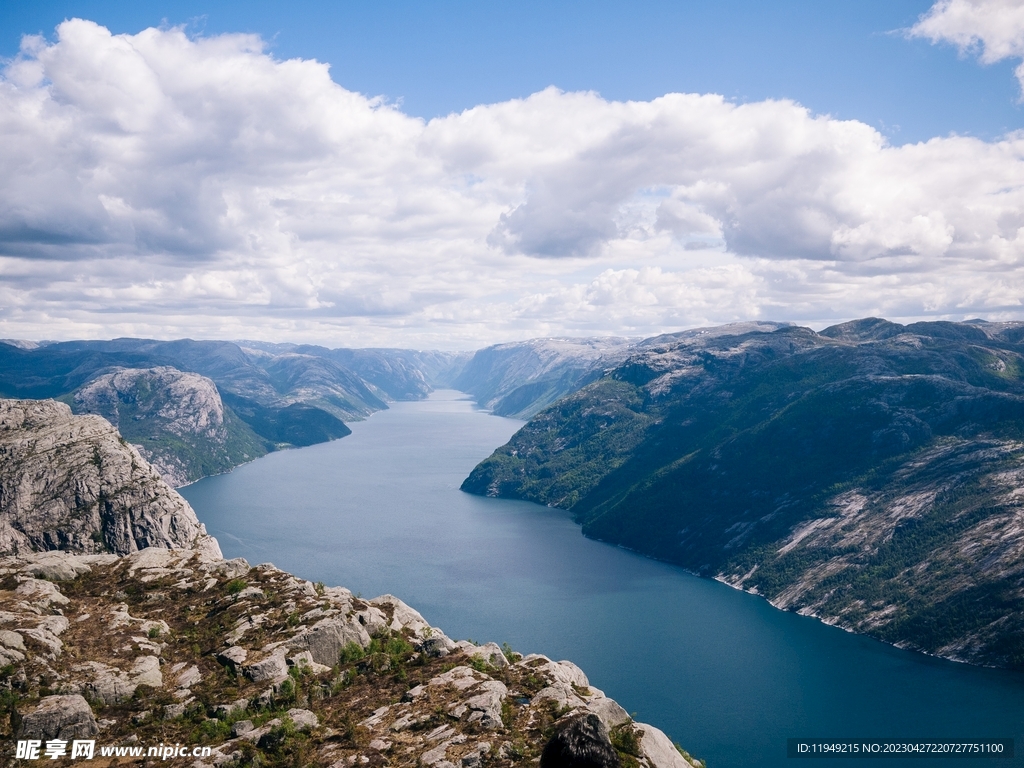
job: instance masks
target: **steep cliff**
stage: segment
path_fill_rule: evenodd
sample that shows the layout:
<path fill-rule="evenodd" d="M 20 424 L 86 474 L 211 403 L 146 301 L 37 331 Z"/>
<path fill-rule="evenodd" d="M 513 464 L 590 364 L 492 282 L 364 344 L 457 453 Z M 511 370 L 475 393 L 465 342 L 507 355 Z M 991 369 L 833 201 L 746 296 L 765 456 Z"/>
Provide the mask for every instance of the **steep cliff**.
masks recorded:
<path fill-rule="evenodd" d="M 75 552 L 125 554 L 149 547 L 194 548 L 219 556 L 217 541 L 208 535 L 190 506 L 162 480 L 157 472 L 106 420 L 96 415 L 74 416 L 66 404 L 50 401 L 0 400 L 0 554 L 57 549 Z"/>
<path fill-rule="evenodd" d="M 649 339 L 600 379 L 539 414 L 471 474 L 462 487 L 470 492 L 531 500 L 571 510 L 586 535 L 634 549 L 767 597 L 775 604 L 907 647 L 980 664 L 1024 669 L 1024 430 L 1024 348 L 1020 324 L 919 323 L 907 326 L 869 318 L 817 332 L 793 326 L 731 326 Z"/>
<path fill-rule="evenodd" d="M 185 373 L 166 366 L 147 369 L 118 369 L 99 376 L 76 390 L 73 396 L 73 408 L 76 413 L 101 415 L 117 428 L 123 437 L 134 445 L 172 487 L 185 485 L 203 477 L 224 472 L 267 453 L 267 445 L 243 422 L 224 406 L 216 386 L 212 380 L 195 373 Z"/>

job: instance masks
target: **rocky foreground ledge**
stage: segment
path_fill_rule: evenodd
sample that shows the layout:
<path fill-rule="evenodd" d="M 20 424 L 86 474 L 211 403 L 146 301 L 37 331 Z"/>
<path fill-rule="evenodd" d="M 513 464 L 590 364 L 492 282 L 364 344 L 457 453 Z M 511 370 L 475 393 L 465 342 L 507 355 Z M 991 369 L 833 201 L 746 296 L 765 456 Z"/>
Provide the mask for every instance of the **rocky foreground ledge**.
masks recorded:
<path fill-rule="evenodd" d="M 388 595 L 364 601 L 346 589 L 303 581 L 268 564 L 251 567 L 244 559 L 224 560 L 196 550 L 147 548 L 127 556 L 44 552 L 0 558 L 0 701 L 11 716 L 0 716 L 0 743 L 23 739 L 91 739 L 105 745 L 209 745 L 209 757 L 187 759 L 197 767 L 230 765 L 415 766 L 450 768 L 532 765 L 561 718 L 583 710 L 602 719 L 626 768 L 686 768 L 699 765 L 657 728 L 632 721 L 622 707 L 597 690 L 576 665 L 535 654 L 523 657 L 492 643 L 480 646 L 452 640 L 399 599 Z M 159 758 L 103 758 L 97 753 L 92 765 L 159 763 Z M 13 746 L 0 763 L 15 764 Z"/>

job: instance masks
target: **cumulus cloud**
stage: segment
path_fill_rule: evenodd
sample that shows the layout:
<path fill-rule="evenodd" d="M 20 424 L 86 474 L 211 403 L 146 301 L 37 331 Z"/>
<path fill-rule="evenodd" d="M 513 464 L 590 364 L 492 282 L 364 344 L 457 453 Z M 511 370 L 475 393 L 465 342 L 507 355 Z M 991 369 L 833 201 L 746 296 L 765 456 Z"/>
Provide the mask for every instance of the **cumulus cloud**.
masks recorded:
<path fill-rule="evenodd" d="M 897 148 L 868 125 L 814 114 L 789 100 L 735 105 L 716 95 L 671 94 L 646 102 L 612 102 L 594 93 L 547 91 L 427 121 L 405 115 L 393 105 L 348 90 L 333 81 L 326 63 L 272 58 L 256 36 L 189 37 L 180 29 L 148 29 L 136 35 L 115 35 L 88 20 L 61 23 L 53 41 L 30 36 L 0 74 L 0 335 L 36 338 L 129 335 L 306 339 L 327 343 L 470 347 L 513 337 L 560 333 L 650 334 L 695 325 L 755 318 L 821 322 L 871 314 L 899 317 L 1018 316 L 1024 285 L 1024 134 L 989 142 L 955 136 Z"/>
<path fill-rule="evenodd" d="M 929 39 L 932 43 L 945 42 L 953 44 L 963 53 L 977 53 L 983 63 L 990 64 L 1009 58 L 1024 59 L 1024 6 L 1017 0 L 940 0 L 908 31 L 911 36 Z M 1024 63 L 1017 67 L 1015 72 L 1024 96 Z"/>

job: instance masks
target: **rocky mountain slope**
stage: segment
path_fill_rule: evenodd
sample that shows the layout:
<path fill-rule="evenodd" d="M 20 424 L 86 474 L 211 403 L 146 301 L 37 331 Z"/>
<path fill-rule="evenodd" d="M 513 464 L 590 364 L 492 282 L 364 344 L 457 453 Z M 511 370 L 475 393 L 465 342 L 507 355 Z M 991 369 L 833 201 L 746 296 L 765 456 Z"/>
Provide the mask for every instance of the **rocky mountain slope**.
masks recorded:
<path fill-rule="evenodd" d="M 216 540 L 209 536 L 186 501 L 166 485 L 157 473 L 108 421 L 98 416 L 73 416 L 68 405 L 52 401 L 0 400 L 0 554 L 57 549 L 85 553 L 128 553 L 149 547 L 189 547 L 220 556 Z"/>
<path fill-rule="evenodd" d="M 225 406 L 213 381 L 198 374 L 182 372 L 170 367 L 145 369 L 118 369 L 95 378 L 75 391 L 71 399 L 75 413 L 103 415 L 149 461 L 172 487 L 185 485 L 203 477 L 224 472 L 267 453 L 267 443 Z"/>
<path fill-rule="evenodd" d="M 527 499 L 571 510 L 587 535 L 625 546 L 765 596 L 775 604 L 907 647 L 975 663 L 1024 668 L 1024 411 L 1024 328 L 1020 324 L 922 323 L 904 326 L 870 318 L 816 332 L 795 326 L 729 327 L 649 339 L 603 377 L 542 412 L 472 472 L 462 488 L 475 493 Z"/>
<path fill-rule="evenodd" d="M 241 558 L 227 561 L 192 551 L 148 549 L 129 556 L 45 554 L 0 558 L 0 671 L 0 739 L 93 739 L 99 765 L 102 746 L 135 749 L 182 744 L 193 766 L 235 765 L 412 766 L 478 768 L 531 765 L 560 720 L 575 712 L 594 712 L 607 726 L 626 767 L 683 768 L 699 764 L 676 749 L 666 735 L 652 726 L 636 723 L 571 663 L 452 640 L 396 597 L 362 600 L 345 589 L 306 582 L 266 564 L 252 568 Z"/>
<path fill-rule="evenodd" d="M 528 418 L 562 397 L 601 377 L 605 372 L 625 359 L 632 345 L 632 340 L 619 338 L 549 338 L 495 345 L 476 352 L 453 381 L 454 388 L 472 394 L 481 405 L 502 416 Z"/>

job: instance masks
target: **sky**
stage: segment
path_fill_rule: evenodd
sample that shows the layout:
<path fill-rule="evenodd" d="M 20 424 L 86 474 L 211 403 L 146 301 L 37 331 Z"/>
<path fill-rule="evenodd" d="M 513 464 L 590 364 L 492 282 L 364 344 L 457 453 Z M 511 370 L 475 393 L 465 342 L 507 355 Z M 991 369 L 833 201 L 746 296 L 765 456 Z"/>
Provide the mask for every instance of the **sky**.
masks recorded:
<path fill-rule="evenodd" d="M 358 346 L 464 349 L 535 336 L 648 335 L 742 320 L 786 320 L 818 328 L 853 318 L 1024 320 L 1024 0 L 809 2 L 290 2 L 45 2 L 0 4 L 0 337 L 31 339 L 142 337 L 243 338 Z"/>

